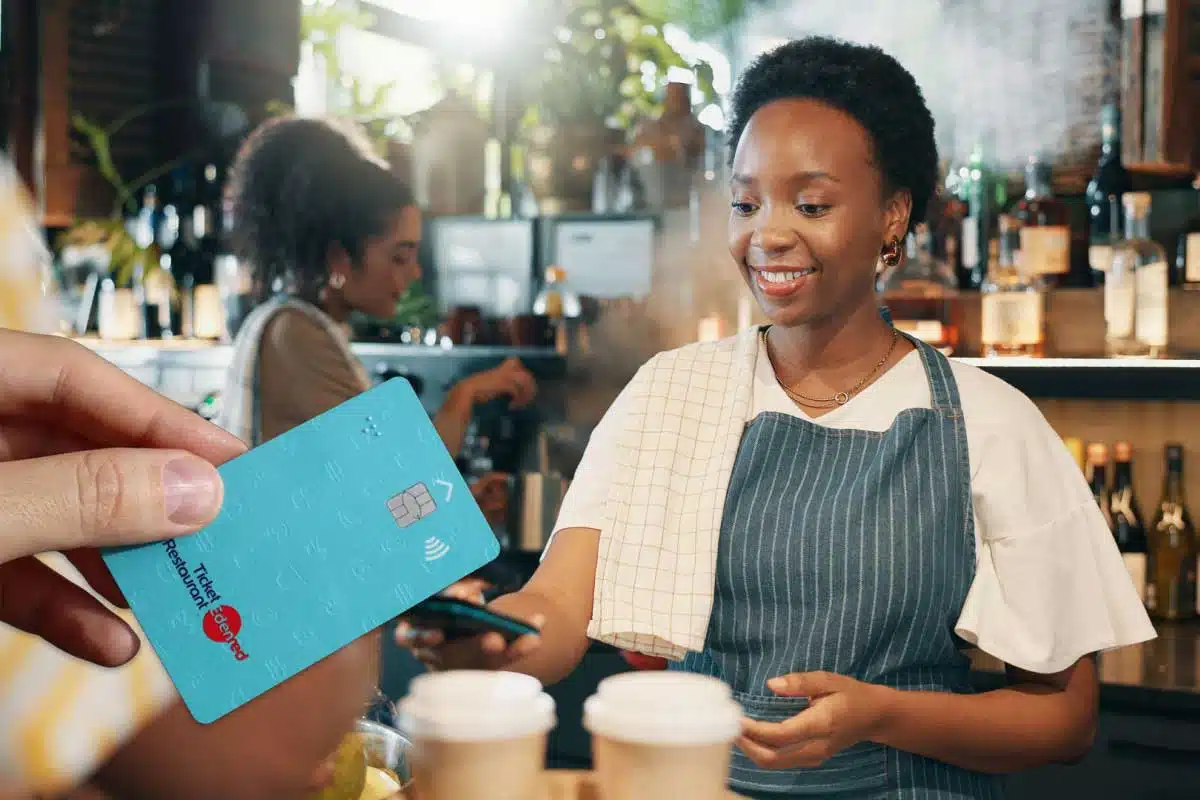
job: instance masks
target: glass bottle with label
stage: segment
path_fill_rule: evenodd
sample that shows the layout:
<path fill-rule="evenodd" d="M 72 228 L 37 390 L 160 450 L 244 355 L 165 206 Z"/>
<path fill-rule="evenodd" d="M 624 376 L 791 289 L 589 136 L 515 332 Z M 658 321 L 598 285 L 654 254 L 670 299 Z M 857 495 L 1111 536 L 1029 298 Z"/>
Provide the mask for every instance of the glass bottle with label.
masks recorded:
<path fill-rule="evenodd" d="M 1179 235 L 1175 263 L 1175 283 L 1186 290 L 1200 290 L 1200 183 L 1197 183 L 1197 190 L 1195 197 L 1197 212 L 1185 225 Z"/>
<path fill-rule="evenodd" d="M 908 237 L 905 257 L 894 267 L 888 269 L 880 276 L 878 288 L 897 328 L 939 349 L 948 356 L 953 353 L 959 339 L 961 306 L 958 302 L 957 281 L 953 269 L 948 263 L 938 260 L 934 255 L 930 231 L 925 224 L 920 224 Z"/>
<path fill-rule="evenodd" d="M 1086 473 L 1085 447 L 1083 441 L 1076 437 L 1066 437 L 1063 441 L 1073 460 L 1082 472 Z"/>
<path fill-rule="evenodd" d="M 1145 601 L 1148 563 L 1148 543 L 1143 518 L 1134 492 L 1132 473 L 1132 446 L 1127 442 L 1115 442 L 1113 451 L 1114 459 L 1113 483 L 1109 496 L 1109 513 L 1111 530 L 1139 596 Z"/>
<path fill-rule="evenodd" d="M 985 279 L 988 262 L 988 243 L 993 234 L 993 218 L 998 208 L 1003 208 L 1003 181 L 996 181 L 987 158 L 990 149 L 982 140 L 974 148 L 965 166 L 959 172 L 958 194 L 966 204 L 966 213 L 963 219 L 960 243 L 961 260 L 963 273 L 959 283 L 962 288 L 973 289 L 981 288 Z"/>
<path fill-rule="evenodd" d="M 1094 442 L 1088 444 L 1086 448 L 1086 456 L 1085 477 L 1100 510 L 1111 529 L 1110 503 L 1110 492 L 1108 480 L 1108 472 L 1110 459 L 1108 445 Z"/>
<path fill-rule="evenodd" d="M 1023 268 L 1031 279 L 1040 281 L 1049 287 L 1081 284 L 1081 280 L 1070 274 L 1070 230 L 1067 207 L 1062 201 L 1054 197 L 1052 189 L 1052 168 L 1036 155 L 1030 157 L 1025 169 L 1026 185 L 1025 196 L 1016 204 L 1015 215 L 1020 222 L 1020 259 Z M 1091 285 L 1090 273 L 1084 285 Z"/>
<path fill-rule="evenodd" d="M 1168 339 L 1168 268 L 1165 250 L 1149 237 L 1150 194 L 1132 191 L 1124 195 L 1125 219 L 1125 239 L 1114 249 L 1112 263 L 1104 286 L 1104 301 L 1107 351 L 1110 356 L 1155 358 L 1165 355 Z"/>
<path fill-rule="evenodd" d="M 1013 245 L 1017 228 L 1014 218 L 1002 214 L 999 220 L 1000 238 L 989 243 L 989 268 L 987 278 L 981 289 L 982 341 L 984 356 L 1044 356 L 1044 307 L 1043 296 L 1037 285 L 1030 281 L 1016 259 Z"/>
<path fill-rule="evenodd" d="M 1122 196 L 1131 189 L 1131 177 L 1121 161 L 1120 112 L 1116 103 L 1104 106 L 1101 114 L 1102 152 L 1095 171 L 1086 189 L 1086 200 L 1089 211 L 1089 244 L 1088 259 L 1093 275 L 1094 284 L 1102 284 L 1111 264 L 1113 246 L 1121 240 Z"/>
<path fill-rule="evenodd" d="M 1197 612 L 1196 576 L 1197 566 L 1195 529 L 1185 499 L 1183 477 L 1183 445 L 1171 443 L 1165 446 L 1165 473 L 1162 497 L 1155 512 L 1154 522 L 1150 529 L 1150 552 L 1151 568 L 1146 597 L 1149 610 L 1157 619 L 1174 620 L 1193 618 Z"/>
<path fill-rule="evenodd" d="M 553 331 L 556 351 L 564 355 L 572 348 L 572 335 L 582 311 L 580 299 L 571 289 L 566 281 L 566 271 L 561 266 L 551 265 L 545 271 L 544 283 L 535 300 L 533 307 L 534 314 L 546 318 Z"/>

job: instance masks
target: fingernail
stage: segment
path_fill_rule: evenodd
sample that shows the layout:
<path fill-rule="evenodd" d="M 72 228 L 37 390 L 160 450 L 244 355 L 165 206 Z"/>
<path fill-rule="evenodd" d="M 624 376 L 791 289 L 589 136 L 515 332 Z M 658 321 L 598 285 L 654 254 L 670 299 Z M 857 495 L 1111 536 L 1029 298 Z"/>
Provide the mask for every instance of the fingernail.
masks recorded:
<path fill-rule="evenodd" d="M 207 523 L 215 515 L 220 495 L 220 479 L 214 467 L 199 458 L 183 457 L 168 462 L 163 469 L 163 481 L 167 516 L 171 522 L 182 525 L 199 525 Z"/>

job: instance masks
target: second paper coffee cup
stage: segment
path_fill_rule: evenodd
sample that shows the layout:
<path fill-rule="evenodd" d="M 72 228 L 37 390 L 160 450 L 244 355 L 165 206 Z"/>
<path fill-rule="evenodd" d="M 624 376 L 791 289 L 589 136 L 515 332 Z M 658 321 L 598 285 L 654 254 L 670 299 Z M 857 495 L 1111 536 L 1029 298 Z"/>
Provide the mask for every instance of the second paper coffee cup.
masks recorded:
<path fill-rule="evenodd" d="M 695 800 L 720 800 L 724 797 L 732 744 L 740 732 L 741 710 L 727 685 L 713 678 L 676 672 L 636 672 L 609 677 L 600 683 L 595 694 L 584 703 L 584 725 L 591 735 L 596 773 L 604 800 L 657 800 L 673 797 Z"/>

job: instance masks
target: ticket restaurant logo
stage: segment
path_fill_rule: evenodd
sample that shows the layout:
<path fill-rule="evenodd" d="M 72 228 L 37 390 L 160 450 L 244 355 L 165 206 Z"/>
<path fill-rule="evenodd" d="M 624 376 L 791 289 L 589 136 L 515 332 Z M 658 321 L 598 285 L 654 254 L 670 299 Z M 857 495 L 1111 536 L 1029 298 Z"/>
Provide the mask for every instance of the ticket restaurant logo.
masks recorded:
<path fill-rule="evenodd" d="M 223 602 L 203 561 L 192 569 L 180 554 L 174 539 L 164 541 L 164 545 L 169 561 L 199 611 L 203 612 L 202 629 L 205 636 L 213 642 L 227 646 L 236 661 L 246 661 L 249 657 L 241 645 L 238 636 L 242 628 L 242 616 L 235 607 Z"/>

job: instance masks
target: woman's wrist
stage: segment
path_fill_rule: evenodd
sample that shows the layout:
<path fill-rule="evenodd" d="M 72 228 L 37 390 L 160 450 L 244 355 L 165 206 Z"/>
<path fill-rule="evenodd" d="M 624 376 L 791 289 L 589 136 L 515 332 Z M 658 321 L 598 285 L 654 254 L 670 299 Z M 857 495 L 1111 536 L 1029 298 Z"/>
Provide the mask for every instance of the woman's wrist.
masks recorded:
<path fill-rule="evenodd" d="M 896 738 L 897 731 L 903 728 L 905 713 L 905 692 L 891 687 L 874 685 L 874 697 L 872 701 L 875 711 L 864 738 L 874 743 L 892 746 Z"/>
<path fill-rule="evenodd" d="M 457 383 L 449 389 L 442 407 L 450 412 L 470 414 L 473 410 L 474 404 L 474 397 L 469 385 L 466 380 Z"/>

